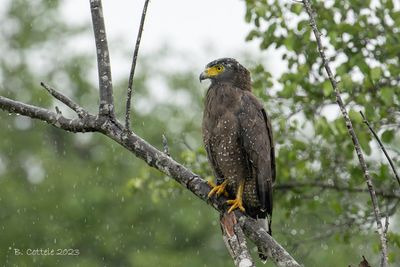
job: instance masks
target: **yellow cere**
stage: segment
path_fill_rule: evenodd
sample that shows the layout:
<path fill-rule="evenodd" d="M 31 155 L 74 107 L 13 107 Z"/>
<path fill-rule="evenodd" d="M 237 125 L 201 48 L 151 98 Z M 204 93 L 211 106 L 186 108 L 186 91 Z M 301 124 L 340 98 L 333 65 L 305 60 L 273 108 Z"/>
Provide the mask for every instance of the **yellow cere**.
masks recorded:
<path fill-rule="evenodd" d="M 215 76 L 222 72 L 224 69 L 224 67 L 220 65 L 216 65 L 211 67 L 206 70 L 208 76 Z"/>

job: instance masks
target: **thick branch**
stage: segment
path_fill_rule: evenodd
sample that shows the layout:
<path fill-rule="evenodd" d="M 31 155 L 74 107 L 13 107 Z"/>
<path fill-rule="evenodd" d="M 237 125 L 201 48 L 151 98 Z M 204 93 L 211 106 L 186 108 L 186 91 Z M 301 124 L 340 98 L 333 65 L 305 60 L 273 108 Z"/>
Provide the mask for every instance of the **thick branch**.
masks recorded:
<path fill-rule="evenodd" d="M 137 59 L 143 30 L 145 18 L 146 17 L 147 9 L 150 0 L 146 0 L 143 9 L 139 28 L 134 52 L 133 57 L 130 74 L 129 77 L 127 93 L 126 105 L 125 126 L 127 130 L 130 130 L 130 114 L 131 100 L 133 89 L 133 80 L 135 72 Z"/>
<path fill-rule="evenodd" d="M 253 260 L 249 251 L 247 247 L 245 236 L 240 226 L 237 222 L 236 218 L 235 213 L 225 213 L 221 216 L 220 223 L 224 242 L 230 254 L 234 261 L 235 266 L 242 267 L 255 267 Z"/>
<path fill-rule="evenodd" d="M 173 178 L 189 190 L 198 197 L 212 206 L 222 214 L 227 211 L 226 200 L 224 197 L 217 197 L 208 198 L 207 196 L 210 190 L 210 186 L 200 177 L 162 152 L 158 150 L 133 133 L 125 130 L 123 126 L 115 120 L 102 117 L 96 117 L 92 115 L 88 115 L 83 119 L 68 119 L 59 114 L 49 111 L 45 109 L 29 105 L 0 96 L 0 108 L 11 113 L 16 113 L 33 118 L 39 119 L 49 123 L 58 128 L 73 132 L 81 132 L 96 131 L 104 134 L 132 152 L 139 158 L 143 160 L 150 166 Z M 279 266 L 286 267 L 298 267 L 300 266 L 281 245 L 274 240 L 254 219 L 246 216 L 239 211 L 235 211 L 235 215 L 244 232 L 257 246 L 263 250 L 265 254 Z"/>
<path fill-rule="evenodd" d="M 266 255 L 273 260 L 276 265 L 280 267 L 300 267 L 300 266 L 283 247 L 279 244 L 269 235 L 265 229 L 261 227 L 255 220 L 246 216 L 241 213 L 236 212 L 236 215 L 247 237 L 255 243 L 257 247 L 262 249 L 264 255 Z"/>
<path fill-rule="evenodd" d="M 120 123 L 108 120 L 103 124 L 101 132 L 117 142 L 132 152 L 138 157 L 143 160 L 150 166 L 173 178 L 189 190 L 198 197 L 212 206 L 222 214 L 226 212 L 225 198 L 221 197 L 215 198 L 216 197 L 208 198 L 207 196 L 210 190 L 210 187 L 205 180 L 200 177 L 162 152 L 158 150 L 133 133 L 125 131 Z M 238 211 L 234 211 L 236 216 L 245 233 L 257 246 L 262 248 L 266 255 L 275 262 L 277 266 L 288 267 L 296 267 L 300 266 L 282 246 L 278 243 L 253 219 Z"/>
<path fill-rule="evenodd" d="M 52 95 L 78 113 L 81 119 L 68 119 L 62 116 L 60 112 L 55 113 L 45 109 L 21 103 L 4 97 L 0 97 L 0 109 L 45 121 L 57 127 L 68 131 L 77 132 L 95 131 L 100 132 L 117 142 L 132 152 L 139 158 L 143 160 L 150 166 L 173 178 L 194 193 L 198 197 L 212 206 L 222 214 L 226 212 L 225 198 L 207 198 L 211 187 L 200 177 L 172 159 L 169 155 L 158 150 L 120 124 L 114 117 L 113 95 L 112 88 L 110 62 L 101 4 L 101 0 L 90 0 L 90 4 L 96 45 L 99 76 L 99 84 L 100 104 L 98 117 L 89 114 L 82 108 L 70 99 L 48 86 L 42 84 Z M 292 267 L 299 267 L 300 265 L 253 219 L 246 216 L 239 211 L 235 211 L 235 215 L 246 235 L 268 256 L 279 266 Z M 242 251 L 247 251 L 242 242 L 240 246 Z M 236 228 L 236 233 L 240 236 L 242 232 Z M 147 0 L 145 5 L 147 9 Z M 247 254 L 244 258 L 248 258 Z"/>
<path fill-rule="evenodd" d="M 103 15 L 102 4 L 101 0 L 90 0 L 90 5 L 92 17 L 92 21 L 96 46 L 97 61 L 98 65 L 99 87 L 100 102 L 99 109 L 99 114 L 102 116 L 114 116 L 114 111 L 112 82 L 110 60 L 105 28 Z"/>
<path fill-rule="evenodd" d="M 336 101 L 340 108 L 341 112 L 343 116 L 349 133 L 353 142 L 361 167 L 363 171 L 366 182 L 369 190 L 372 202 L 381 244 L 382 254 L 382 259 L 381 266 L 387 266 L 387 243 L 386 238 L 382 224 L 381 219 L 381 215 L 373 185 L 361 148 L 350 119 L 346 110 L 340 94 L 340 91 L 337 85 L 337 82 L 334 77 L 327 60 L 321 40 L 321 34 L 318 29 L 316 23 L 315 19 L 315 15 L 308 0 L 302 0 L 307 13 L 308 13 L 310 20 L 310 25 L 313 31 L 314 35 L 316 39 L 318 50 L 322 59 L 324 67 L 328 75 L 330 81 L 335 93 L 336 97 Z"/>
<path fill-rule="evenodd" d="M 279 183 L 273 187 L 276 190 L 293 190 L 303 188 L 305 187 L 322 189 L 327 190 L 343 191 L 347 192 L 358 193 L 369 193 L 369 189 L 359 188 L 355 187 L 343 186 L 336 184 L 332 184 L 324 182 L 314 181 L 309 182 L 305 182 L 289 181 L 291 182 Z M 380 196 L 384 198 L 391 199 L 400 199 L 400 193 L 391 192 L 382 190 L 376 190 L 375 193 Z"/>

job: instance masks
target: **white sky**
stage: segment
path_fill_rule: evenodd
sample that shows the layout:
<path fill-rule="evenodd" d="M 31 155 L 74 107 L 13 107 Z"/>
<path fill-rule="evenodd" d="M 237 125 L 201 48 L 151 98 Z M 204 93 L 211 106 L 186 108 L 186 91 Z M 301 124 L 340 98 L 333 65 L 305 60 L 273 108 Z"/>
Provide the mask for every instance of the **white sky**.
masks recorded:
<path fill-rule="evenodd" d="M 152 0 L 149 5 L 140 49 L 140 55 L 151 54 L 167 46 L 173 51 L 185 54 L 201 68 L 210 61 L 222 57 L 234 57 L 240 61 L 245 53 L 257 56 L 266 66 L 265 61 L 271 54 L 259 50 L 257 42 L 246 42 L 245 37 L 252 27 L 244 21 L 245 7 L 244 1 L 238 0 L 204 0 L 200 1 L 164 0 Z M 125 74 L 129 71 L 130 58 L 118 58 L 118 52 L 121 48 L 133 50 L 142 11 L 144 0 L 124 1 L 103 0 L 103 5 L 107 34 L 109 38 L 109 45 L 114 76 L 118 76 L 118 72 Z M 85 21 L 90 22 L 90 16 L 89 1 L 75 0 L 67 0 L 63 9 L 66 21 L 72 23 Z M 90 34 L 88 41 L 93 47 L 93 38 Z"/>

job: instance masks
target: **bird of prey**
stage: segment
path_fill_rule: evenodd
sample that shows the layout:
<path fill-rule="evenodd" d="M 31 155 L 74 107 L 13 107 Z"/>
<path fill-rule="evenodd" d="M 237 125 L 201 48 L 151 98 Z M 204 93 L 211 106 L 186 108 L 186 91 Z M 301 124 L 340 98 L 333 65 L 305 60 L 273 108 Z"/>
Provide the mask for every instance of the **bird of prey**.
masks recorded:
<path fill-rule="evenodd" d="M 208 63 L 205 69 L 200 75 L 200 81 L 210 78 L 211 84 L 206 95 L 202 127 L 203 139 L 208 158 L 216 179 L 216 184 L 209 184 L 213 187 L 209 194 L 209 198 L 216 193 L 217 197 L 223 193 L 232 199 L 227 201 L 230 206 L 228 213 L 238 208 L 253 218 L 264 221 L 268 218 L 267 230 L 271 235 L 271 219 L 273 206 L 272 191 L 272 186 L 275 180 L 275 161 L 274 148 L 271 124 L 266 112 L 262 105 L 253 94 L 251 81 L 250 72 L 236 60 L 232 58 L 221 58 Z M 265 256 L 260 254 L 261 258 L 265 260 Z"/>

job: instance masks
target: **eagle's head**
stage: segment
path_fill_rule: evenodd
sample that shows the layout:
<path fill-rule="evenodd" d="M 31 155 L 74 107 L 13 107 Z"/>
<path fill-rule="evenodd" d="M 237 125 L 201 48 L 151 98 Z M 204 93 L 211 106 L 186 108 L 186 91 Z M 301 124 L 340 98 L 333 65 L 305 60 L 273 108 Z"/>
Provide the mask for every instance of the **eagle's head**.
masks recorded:
<path fill-rule="evenodd" d="M 212 83 L 226 82 L 231 83 L 235 86 L 239 87 L 243 90 L 247 90 L 251 91 L 251 85 L 250 72 L 244 67 L 236 60 L 232 58 L 222 58 L 213 61 L 207 64 L 204 71 L 200 74 L 199 78 L 200 82 L 206 79 L 210 79 Z"/>

